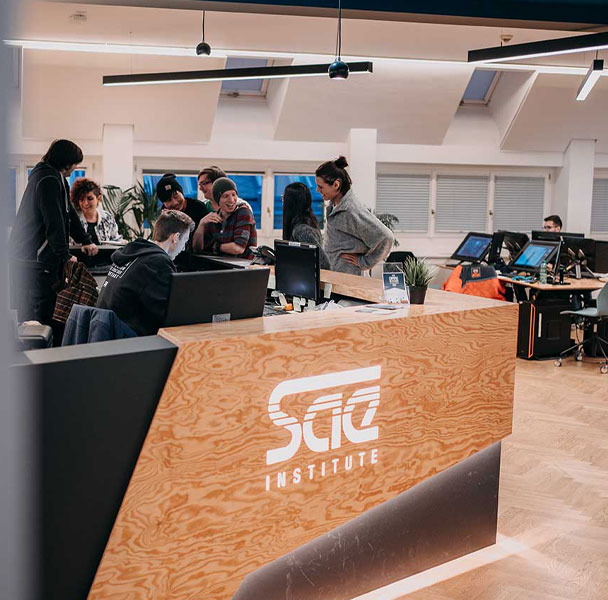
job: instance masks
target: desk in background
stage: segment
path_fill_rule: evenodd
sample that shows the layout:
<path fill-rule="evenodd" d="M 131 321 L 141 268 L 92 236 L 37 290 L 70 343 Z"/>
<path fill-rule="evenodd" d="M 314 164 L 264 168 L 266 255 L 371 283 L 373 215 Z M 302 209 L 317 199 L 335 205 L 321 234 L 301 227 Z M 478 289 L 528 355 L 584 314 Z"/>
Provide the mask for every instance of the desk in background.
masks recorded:
<path fill-rule="evenodd" d="M 515 288 L 515 296 L 520 302 L 518 333 L 518 356 L 525 358 L 546 358 L 558 356 L 564 350 L 571 346 L 571 320 L 569 315 L 562 315 L 561 312 L 572 309 L 571 298 L 572 294 L 590 292 L 600 289 L 604 286 L 604 282 L 593 279 L 568 279 L 564 281 L 570 285 L 557 285 L 536 283 L 530 283 L 503 276 L 499 276 L 500 281 Z"/>

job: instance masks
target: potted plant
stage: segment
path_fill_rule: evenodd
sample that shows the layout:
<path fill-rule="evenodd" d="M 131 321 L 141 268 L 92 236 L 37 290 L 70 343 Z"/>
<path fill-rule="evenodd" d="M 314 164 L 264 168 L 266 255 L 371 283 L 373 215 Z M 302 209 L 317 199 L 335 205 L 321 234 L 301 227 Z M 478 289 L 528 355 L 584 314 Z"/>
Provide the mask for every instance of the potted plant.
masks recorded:
<path fill-rule="evenodd" d="M 412 257 L 405 260 L 403 266 L 405 282 L 408 287 L 411 304 L 424 304 L 427 287 L 430 282 L 435 276 L 437 272 L 437 268 L 430 264 L 425 260 Z"/>

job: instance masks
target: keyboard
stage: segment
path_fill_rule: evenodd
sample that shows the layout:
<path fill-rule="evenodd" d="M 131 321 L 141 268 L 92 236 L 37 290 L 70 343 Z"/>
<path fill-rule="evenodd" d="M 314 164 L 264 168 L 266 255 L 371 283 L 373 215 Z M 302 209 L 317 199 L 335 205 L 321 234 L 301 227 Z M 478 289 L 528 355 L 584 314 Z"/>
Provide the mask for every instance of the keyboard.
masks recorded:
<path fill-rule="evenodd" d="M 96 265 L 98 266 L 88 267 L 88 270 L 93 276 L 98 275 L 98 276 L 103 275 L 108 275 L 110 269 L 110 265 Z"/>

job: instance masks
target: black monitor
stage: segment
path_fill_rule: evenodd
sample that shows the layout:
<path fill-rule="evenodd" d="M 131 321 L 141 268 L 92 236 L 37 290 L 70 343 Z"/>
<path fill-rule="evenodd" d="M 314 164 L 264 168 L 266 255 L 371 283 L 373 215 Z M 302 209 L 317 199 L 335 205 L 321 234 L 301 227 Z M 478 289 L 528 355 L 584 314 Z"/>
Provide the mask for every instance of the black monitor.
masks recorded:
<path fill-rule="evenodd" d="M 584 261 L 586 261 L 585 265 L 594 272 L 595 266 L 596 242 L 592 239 L 588 238 L 572 237 L 564 237 L 562 239 L 562 243 L 560 251 L 560 261 L 563 266 L 567 267 L 569 264 Z"/>
<path fill-rule="evenodd" d="M 320 300 L 320 281 L 319 248 L 314 245 L 282 240 L 275 240 L 274 244 L 275 248 L 276 262 L 275 268 L 276 290 L 290 296 L 304 298 L 316 301 Z"/>
<path fill-rule="evenodd" d="M 509 258 L 512 262 L 529 240 L 528 236 L 523 233 L 500 230 L 498 233 L 502 235 L 502 244 L 509 254 Z"/>
<path fill-rule="evenodd" d="M 169 327 L 258 317 L 262 316 L 267 292 L 267 286 L 270 270 L 266 268 L 219 270 L 172 274 L 171 289 L 164 326 Z"/>
<path fill-rule="evenodd" d="M 528 241 L 509 265 L 510 269 L 516 271 L 522 271 L 534 273 L 539 273 L 541 265 L 543 261 L 547 263 L 553 262 L 555 255 L 559 252 L 560 242 L 546 241 Z"/>
<path fill-rule="evenodd" d="M 492 234 L 469 232 L 453 254 L 451 255 L 451 259 L 474 262 L 480 262 L 488 252 L 492 239 Z"/>
<path fill-rule="evenodd" d="M 608 273 L 608 241 L 595 240 L 595 249 L 594 264 L 592 270 L 597 273 Z"/>
<path fill-rule="evenodd" d="M 538 230 L 532 231 L 531 240 L 560 241 L 564 237 L 584 238 L 586 234 L 580 233 L 565 232 L 561 232 Z"/>

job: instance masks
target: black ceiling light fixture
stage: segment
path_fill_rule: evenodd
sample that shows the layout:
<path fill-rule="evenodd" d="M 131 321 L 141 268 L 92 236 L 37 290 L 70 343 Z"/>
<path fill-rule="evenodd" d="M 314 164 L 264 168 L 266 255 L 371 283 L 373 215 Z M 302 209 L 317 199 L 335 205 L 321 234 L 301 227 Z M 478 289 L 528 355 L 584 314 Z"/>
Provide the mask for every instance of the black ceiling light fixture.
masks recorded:
<path fill-rule="evenodd" d="M 202 16 L 202 41 L 197 45 L 196 50 L 196 55 L 205 55 L 209 56 L 211 52 L 211 48 L 209 44 L 205 40 L 205 19 L 206 11 L 203 11 Z"/>
<path fill-rule="evenodd" d="M 341 0 L 338 0 L 338 22 L 335 59 L 329 66 L 328 71 L 329 78 L 341 80 L 347 79 L 349 75 L 349 65 L 341 59 L 341 43 L 342 39 L 341 32 Z"/>
<path fill-rule="evenodd" d="M 468 51 L 468 63 L 489 62 L 498 62 L 520 60 L 539 57 L 597 50 L 608 48 L 608 32 L 576 36 L 503 46 Z"/>

